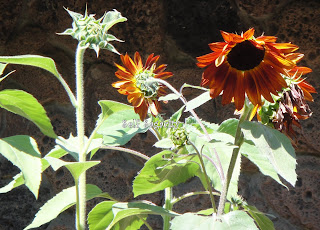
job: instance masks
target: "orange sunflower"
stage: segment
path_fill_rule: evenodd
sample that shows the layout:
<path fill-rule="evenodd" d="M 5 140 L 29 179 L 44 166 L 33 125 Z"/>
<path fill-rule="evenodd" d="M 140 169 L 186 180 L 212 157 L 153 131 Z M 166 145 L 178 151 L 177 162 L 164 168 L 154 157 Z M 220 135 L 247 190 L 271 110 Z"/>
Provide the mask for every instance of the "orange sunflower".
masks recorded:
<path fill-rule="evenodd" d="M 152 115 L 155 116 L 157 115 L 160 109 L 158 98 L 161 96 L 166 95 L 165 87 L 158 82 L 153 80 L 155 78 L 166 79 L 174 75 L 170 72 L 163 72 L 166 68 L 165 63 L 156 68 L 156 63 L 161 56 L 154 56 L 154 54 L 149 55 L 144 65 L 143 65 L 140 54 L 137 51 L 134 55 L 134 60 L 131 59 L 128 54 L 120 56 L 123 64 L 122 66 L 115 64 L 118 69 L 115 74 L 121 81 L 114 82 L 112 85 L 113 87 L 118 88 L 118 92 L 124 95 L 128 95 L 127 99 L 134 107 L 135 112 L 139 115 L 141 121 L 145 120 L 149 108 Z"/>
<path fill-rule="evenodd" d="M 276 43 L 277 38 L 273 36 L 264 36 L 254 37 L 254 29 L 252 28 L 240 35 L 220 31 L 225 42 L 217 42 L 209 44 L 210 49 L 214 52 L 198 57 L 197 65 L 202 68 L 207 67 L 203 72 L 201 86 L 209 86 L 210 90 L 210 95 L 213 99 L 222 93 L 222 104 L 228 104 L 233 100 L 238 111 L 244 106 L 245 94 L 253 104 L 261 106 L 263 103 L 260 96 L 273 103 L 273 98 L 271 94 L 277 95 L 282 88 L 288 86 L 282 75 L 288 75 L 288 71 L 292 70 L 296 65 L 292 55 L 290 60 L 290 55 L 299 47 L 290 43 Z"/>

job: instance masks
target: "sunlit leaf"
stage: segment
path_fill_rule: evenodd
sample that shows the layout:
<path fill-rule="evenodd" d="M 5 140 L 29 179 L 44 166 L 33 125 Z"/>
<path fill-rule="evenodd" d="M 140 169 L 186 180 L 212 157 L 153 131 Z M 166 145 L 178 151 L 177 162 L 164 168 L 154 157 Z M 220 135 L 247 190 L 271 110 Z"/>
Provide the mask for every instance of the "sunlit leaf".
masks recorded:
<path fill-rule="evenodd" d="M 25 180 L 22 172 L 21 172 L 14 176 L 12 181 L 8 184 L 0 189 L 0 193 L 6 193 L 19 186 L 25 184 Z M 55 148 L 50 151 L 47 155 L 52 157 L 59 158 L 67 154 L 67 152 L 59 147 L 57 145 Z M 42 165 L 42 172 L 47 169 L 50 165 L 44 158 L 41 159 Z"/>
<path fill-rule="evenodd" d="M 14 136 L 0 139 L 0 153 L 9 160 L 9 161 L 20 169 L 23 175 L 24 179 L 26 185 L 36 198 L 38 197 L 38 192 L 41 181 L 41 166 L 42 168 L 41 159 L 41 155 L 38 149 L 36 141 L 32 138 L 28 136 L 23 135 Z M 22 183 L 22 180 L 17 178 L 20 176 L 16 176 L 14 184 L 11 184 L 11 186 L 16 187 Z"/>
<path fill-rule="evenodd" d="M 221 216 L 221 220 L 214 221 L 213 216 L 201 216 L 191 213 L 187 213 L 180 216 L 175 217 L 171 222 L 171 229 L 178 230 L 186 230 L 184 229 L 193 230 L 210 230 L 214 229 L 221 230 L 258 230 L 253 220 L 246 212 L 242 211 L 233 211 Z"/>
<path fill-rule="evenodd" d="M 88 216 L 88 222 L 90 230 L 105 230 L 112 221 L 114 217 L 112 210 L 112 205 L 118 202 L 114 201 L 103 201 L 95 206 L 89 213 Z"/>
<path fill-rule="evenodd" d="M 260 154 L 265 156 L 276 171 L 276 172 L 293 186 L 294 186 L 297 179 L 296 168 L 296 157 L 295 152 L 290 140 L 283 134 L 277 130 L 271 128 L 262 124 L 256 122 L 252 122 L 246 121 L 241 125 L 243 133 L 245 138 L 252 141 Z"/>
<path fill-rule="evenodd" d="M 66 162 L 62 160 L 56 158 L 50 157 L 45 157 L 45 158 L 50 164 L 55 171 L 64 166 L 69 170 L 73 177 L 75 181 L 78 181 L 79 176 L 84 172 L 90 168 L 100 163 L 100 161 L 95 161 L 77 162 Z"/>
<path fill-rule="evenodd" d="M 183 156 L 166 159 L 166 155 L 172 154 L 172 152 L 168 150 L 165 150 L 151 157 L 145 164 L 143 168 L 137 176 L 133 182 L 133 192 L 135 197 L 144 194 L 148 194 L 160 191 L 167 187 L 172 187 L 179 184 L 184 182 L 188 179 L 194 176 L 199 168 L 199 165 L 190 160 L 197 157 L 193 156 Z"/>
<path fill-rule="evenodd" d="M 128 229 L 122 227 L 126 227 L 128 223 L 126 223 L 126 226 L 121 226 L 121 221 L 131 216 L 139 216 L 143 218 L 145 218 L 145 216 L 149 214 L 158 215 L 176 216 L 177 214 L 171 211 L 169 211 L 150 202 L 143 201 L 139 201 L 135 202 L 122 202 L 114 204 L 113 207 L 114 218 L 111 223 L 108 227 L 108 230 L 112 228 L 116 223 L 119 223 L 122 228 L 119 229 Z M 136 220 L 134 219 L 130 219 L 134 221 Z"/>
<path fill-rule="evenodd" d="M 188 102 L 187 101 L 186 108 L 185 112 L 187 112 L 196 108 L 200 106 L 205 103 L 211 99 L 210 94 L 210 93 L 211 92 L 207 91 L 203 93 L 197 97 L 193 99 Z"/>
<path fill-rule="evenodd" d="M 37 125 L 41 132 L 50 137 L 55 138 L 58 136 L 54 132 L 52 125 L 44 109 L 40 103 L 30 94 L 26 92 L 19 90 L 14 90 L 9 89 L 0 91 L 0 107 L 1 107 L 11 112 L 19 115 L 26 118 L 31 121 L 36 125 Z"/>
<path fill-rule="evenodd" d="M 38 67 L 46 70 L 50 72 L 56 76 L 57 77 L 59 77 L 59 74 L 56 67 L 55 63 L 52 58 L 45 57 L 38 55 L 18 55 L 16 56 L 0 56 L 0 62 L 5 63 L 11 64 L 15 64 L 28 65 Z"/>
<path fill-rule="evenodd" d="M 269 176 L 278 182 L 278 183 L 283 184 L 280 179 L 277 173 L 277 171 L 274 167 L 269 160 L 267 155 L 263 154 L 261 154 L 259 150 L 257 148 L 252 141 L 248 140 L 245 140 L 240 149 L 241 154 L 248 158 L 249 160 L 255 164 L 264 175 Z M 235 136 L 236 129 L 238 124 L 238 120 L 236 119 L 228 119 L 221 124 L 218 130 L 221 132 L 227 133 L 233 136 Z"/>
<path fill-rule="evenodd" d="M 76 189 L 75 187 L 71 187 L 66 189 L 65 189 L 44 204 L 37 213 L 32 223 L 25 228 L 24 230 L 35 228 L 36 228 L 44 224 L 49 222 L 57 217 L 59 214 L 75 204 L 76 202 Z M 87 183 L 86 188 L 86 199 L 89 200 L 97 196 L 103 192 L 96 186 Z"/>
<path fill-rule="evenodd" d="M 79 157 L 79 150 L 80 152 L 79 146 L 79 142 L 78 137 L 73 137 L 73 135 L 71 133 L 68 139 L 64 139 L 63 137 L 58 137 L 60 138 L 56 140 L 56 142 L 61 148 L 65 150 L 70 154 L 78 161 Z M 97 149 L 102 146 L 102 138 L 98 138 L 91 140 L 91 141 L 90 145 L 87 151 L 87 154 L 93 150 Z M 88 142 L 88 139 L 85 135 L 84 137 L 84 145 L 86 146 Z"/>
<path fill-rule="evenodd" d="M 100 114 L 99 119 L 97 123 L 99 126 L 97 133 L 103 136 L 103 145 L 117 146 L 126 144 L 134 136 L 138 133 L 142 133 L 147 131 L 149 127 L 148 125 L 149 119 L 148 119 L 143 122 L 140 121 L 139 115 L 135 113 L 133 107 L 128 105 L 113 101 L 98 101 L 102 109 L 102 114 Z"/>

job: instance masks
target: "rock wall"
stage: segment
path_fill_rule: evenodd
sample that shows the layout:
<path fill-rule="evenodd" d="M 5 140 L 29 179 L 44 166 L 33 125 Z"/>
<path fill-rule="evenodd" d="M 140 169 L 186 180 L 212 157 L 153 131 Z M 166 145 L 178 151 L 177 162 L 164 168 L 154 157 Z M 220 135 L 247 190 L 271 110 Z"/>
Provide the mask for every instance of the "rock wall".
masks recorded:
<path fill-rule="evenodd" d="M 177 0 L 159 0 L 113 1 L 95 0 L 88 2 L 88 12 L 101 17 L 105 11 L 116 9 L 128 18 L 127 22 L 116 25 L 111 31 L 126 43 L 114 44 L 121 53 L 127 52 L 131 55 L 138 50 L 144 58 L 151 53 L 161 54 L 161 63 L 168 63 L 168 70 L 175 74 L 169 81 L 178 88 L 185 82 L 196 85 L 200 83 L 202 70 L 195 66 L 195 57 L 209 52 L 208 43 L 222 40 L 219 30 L 239 33 L 253 26 L 256 30 L 256 37 L 262 33 L 278 36 L 280 42 L 292 42 L 300 47 L 300 52 L 306 54 L 301 64 L 312 68 L 314 72 L 308 75 L 308 81 L 320 92 L 320 68 L 318 64 L 320 60 L 320 2 L 316 0 L 201 0 L 197 1 Z M 302 123 L 302 130 L 298 131 L 298 142 L 296 148 L 298 155 L 297 171 L 299 179 L 295 188 L 288 186 L 288 190 L 260 173 L 255 166 L 244 160 L 240 182 L 240 194 L 261 211 L 271 214 L 277 230 L 319 229 L 320 183 L 320 145 L 319 136 L 320 98 L 318 94 L 314 96 L 315 103 L 309 103 L 314 116 Z M 68 36 L 60 36 L 56 34 L 70 27 L 72 20 L 62 7 L 67 7 L 72 11 L 84 13 L 87 0 L 34 0 L 2 1 L 0 3 L 0 55 L 37 54 L 51 57 L 55 60 L 59 70 L 72 89 L 74 89 L 74 52 L 77 42 Z M 65 93 L 57 80 L 47 72 L 32 67 L 8 66 L 8 70 L 17 69 L 15 73 L 1 83 L 1 89 L 8 88 L 22 89 L 34 95 L 45 107 L 58 135 L 67 137 L 71 131 L 75 135 L 74 112 Z M 38 200 L 23 186 L 5 194 L 0 194 L 0 229 L 21 229 L 31 222 L 39 207 L 59 191 L 73 184 L 72 178 L 66 170 L 61 169 L 56 172 L 49 170 L 45 172 Z M 89 49 L 85 56 L 86 115 L 87 133 L 92 130 L 100 110 L 97 101 L 105 98 L 126 103 L 126 97 L 119 95 L 110 84 L 116 80 L 114 62 L 120 63 L 120 59 L 117 55 L 102 51 L 98 60 L 93 51 Z M 131 184 L 137 172 L 141 169 L 143 162 L 124 153 L 113 151 L 99 151 L 94 157 L 104 162 L 88 171 L 88 180 L 121 201 L 128 201 L 133 199 Z M 40 134 L 37 128 L 28 121 L 1 109 L 0 114 L 0 137 L 22 134 L 29 134 L 38 141 L 43 155 L 55 145 L 53 140 Z M 222 106 L 218 98 L 208 102 L 197 110 L 200 117 L 208 121 L 219 123 L 226 118 L 233 116 L 234 105 Z M 140 151 L 150 156 L 160 151 L 151 146 L 155 140 L 150 133 L 137 135 L 126 146 Z M 53 222 L 38 229 L 74 229 L 74 210 L 70 209 Z M 187 199 L 188 204 L 177 204 L 177 211 L 190 211 L 208 207 L 210 201 L 205 195 Z M 6 185 L 19 170 L 13 166 L 0 155 L 0 186 Z M 174 189 L 175 194 L 197 190 L 200 185 L 198 180 L 192 179 Z M 159 193 L 139 197 L 139 199 L 149 199 L 159 205 L 163 203 L 163 194 Z M 170 103 L 162 108 L 168 115 L 182 105 L 178 103 Z M 152 216 L 151 221 L 155 229 L 161 229 L 161 219 Z M 190 99 L 195 97 L 200 92 L 186 89 L 185 96 Z M 88 204 L 92 208 L 97 201 Z"/>

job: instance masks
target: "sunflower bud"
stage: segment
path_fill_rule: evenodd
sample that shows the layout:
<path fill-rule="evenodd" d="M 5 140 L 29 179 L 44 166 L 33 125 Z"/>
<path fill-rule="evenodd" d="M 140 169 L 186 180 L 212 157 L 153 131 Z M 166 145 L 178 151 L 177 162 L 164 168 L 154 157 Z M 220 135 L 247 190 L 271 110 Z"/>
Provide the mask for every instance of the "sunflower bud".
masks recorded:
<path fill-rule="evenodd" d="M 175 146 L 180 147 L 186 144 L 186 143 L 188 139 L 186 131 L 184 128 L 179 127 L 179 128 L 172 130 L 170 134 L 170 138 L 175 145 Z"/>
<path fill-rule="evenodd" d="M 126 21 L 127 19 L 121 15 L 121 13 L 116 10 L 107 12 L 99 19 L 97 20 L 93 17 L 96 15 L 92 14 L 88 15 L 86 9 L 85 15 L 80 14 L 66 9 L 66 10 L 73 19 L 72 27 L 59 34 L 61 35 L 70 35 L 74 38 L 78 40 L 80 47 L 94 49 L 98 57 L 100 49 L 106 49 L 115 53 L 120 54 L 110 42 L 113 41 L 123 42 L 107 31 L 115 24 Z"/>

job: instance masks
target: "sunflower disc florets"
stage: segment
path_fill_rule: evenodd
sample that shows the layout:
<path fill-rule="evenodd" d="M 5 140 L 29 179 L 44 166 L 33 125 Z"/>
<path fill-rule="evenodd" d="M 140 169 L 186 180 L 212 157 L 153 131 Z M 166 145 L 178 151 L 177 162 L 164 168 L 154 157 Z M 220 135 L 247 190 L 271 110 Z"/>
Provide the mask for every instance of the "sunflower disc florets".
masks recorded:
<path fill-rule="evenodd" d="M 78 40 L 80 47 L 94 49 L 98 57 L 100 49 L 107 49 L 115 53 L 119 54 L 118 52 L 112 44 L 110 44 L 111 41 L 115 41 L 122 42 L 113 35 L 107 32 L 111 27 L 117 23 L 126 21 L 127 19 L 121 15 L 121 13 L 116 10 L 110 11 L 105 13 L 100 19 L 97 20 L 93 17 L 96 15 L 92 14 L 88 15 L 86 11 L 84 16 L 81 14 L 66 9 L 69 14 L 73 19 L 72 28 L 68 29 L 59 35 L 70 35 L 74 38 Z"/>

